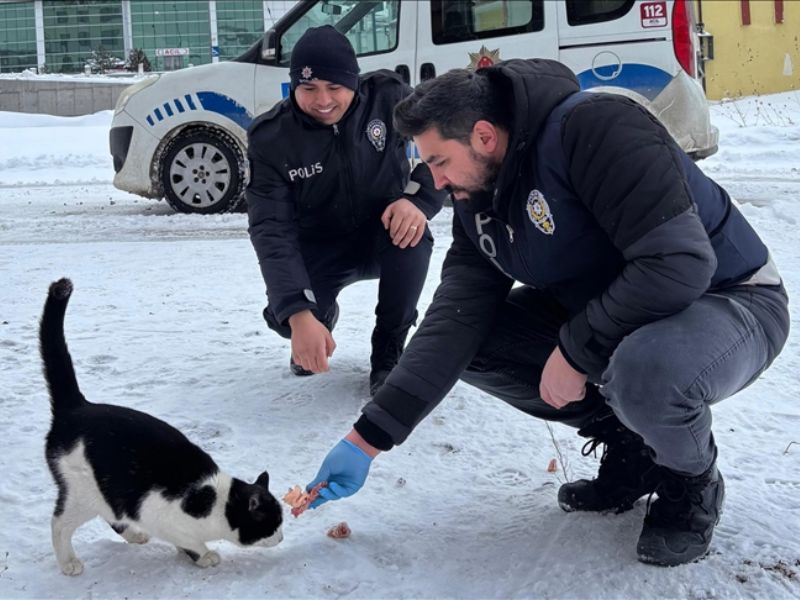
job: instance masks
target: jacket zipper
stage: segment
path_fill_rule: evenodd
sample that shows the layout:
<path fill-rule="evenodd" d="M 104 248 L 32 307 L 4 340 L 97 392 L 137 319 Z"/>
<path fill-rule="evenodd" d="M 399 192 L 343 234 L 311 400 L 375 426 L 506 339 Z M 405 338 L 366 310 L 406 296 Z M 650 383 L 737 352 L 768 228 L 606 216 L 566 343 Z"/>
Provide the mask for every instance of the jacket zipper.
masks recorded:
<path fill-rule="evenodd" d="M 511 263 L 508 267 L 514 267 L 515 263 L 528 277 L 528 281 L 515 277 L 516 280 L 525 282 L 525 284 L 536 288 L 538 284 L 534 283 L 536 279 L 531 271 L 529 264 L 524 255 L 524 248 L 516 249 L 519 247 L 514 244 L 514 240 L 515 232 L 511 225 L 496 217 L 492 217 L 493 220 L 505 227 L 509 242 L 509 247 L 511 255 Z M 501 271 L 508 274 L 505 268 L 501 267 Z M 498 260 L 496 256 L 494 260 Z M 498 235 L 501 230 L 498 230 Z"/>
<path fill-rule="evenodd" d="M 358 222 L 358 217 L 356 213 L 356 208 L 351 191 L 351 183 L 352 175 L 350 165 L 347 154 L 344 150 L 344 144 L 341 137 L 338 124 L 332 124 L 335 141 L 335 146 L 340 155 L 342 161 L 344 174 L 344 189 L 347 200 L 346 201 L 351 208 L 348 212 L 351 217 L 351 225 L 355 228 Z"/>

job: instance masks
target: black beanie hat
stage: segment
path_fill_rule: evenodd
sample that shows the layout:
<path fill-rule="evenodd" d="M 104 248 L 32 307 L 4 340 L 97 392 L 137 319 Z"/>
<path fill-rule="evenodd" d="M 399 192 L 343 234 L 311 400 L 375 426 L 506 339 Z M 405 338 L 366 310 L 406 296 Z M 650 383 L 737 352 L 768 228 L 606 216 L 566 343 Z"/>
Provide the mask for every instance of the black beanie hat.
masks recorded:
<path fill-rule="evenodd" d="M 359 67 L 354 50 L 347 38 L 330 25 L 308 29 L 299 39 L 292 50 L 290 64 L 290 72 L 291 88 L 295 89 L 299 84 L 314 80 L 323 80 L 342 85 L 354 91 L 358 88 L 358 79 Z"/>

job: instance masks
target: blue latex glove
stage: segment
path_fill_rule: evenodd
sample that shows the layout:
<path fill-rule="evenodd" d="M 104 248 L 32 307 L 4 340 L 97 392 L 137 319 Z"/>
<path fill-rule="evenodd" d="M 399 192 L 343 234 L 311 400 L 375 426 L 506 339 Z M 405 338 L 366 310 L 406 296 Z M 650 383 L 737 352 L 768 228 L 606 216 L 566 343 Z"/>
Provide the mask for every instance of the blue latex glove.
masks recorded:
<path fill-rule="evenodd" d="M 363 486 L 373 459 L 357 446 L 348 440 L 343 439 L 333 447 L 325 458 L 314 480 L 305 487 L 308 492 L 320 482 L 327 481 L 327 486 L 320 489 L 319 496 L 309 507 L 314 510 L 329 500 L 336 500 L 353 495 Z"/>

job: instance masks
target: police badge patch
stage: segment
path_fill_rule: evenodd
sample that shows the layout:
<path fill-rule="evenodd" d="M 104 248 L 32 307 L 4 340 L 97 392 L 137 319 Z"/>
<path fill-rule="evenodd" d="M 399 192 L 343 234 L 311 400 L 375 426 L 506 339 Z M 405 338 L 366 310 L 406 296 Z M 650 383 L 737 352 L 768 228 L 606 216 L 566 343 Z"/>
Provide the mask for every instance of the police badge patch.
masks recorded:
<path fill-rule="evenodd" d="M 547 235 L 553 235 L 555 230 L 555 223 L 549 206 L 543 195 L 538 190 L 534 189 L 530 193 L 527 200 L 526 210 L 529 217 L 538 230 Z"/>
<path fill-rule="evenodd" d="M 387 132 L 386 125 L 379 119 L 373 119 L 367 124 L 366 133 L 369 140 L 376 149 L 377 151 L 381 152 L 384 150 L 385 146 Z"/>

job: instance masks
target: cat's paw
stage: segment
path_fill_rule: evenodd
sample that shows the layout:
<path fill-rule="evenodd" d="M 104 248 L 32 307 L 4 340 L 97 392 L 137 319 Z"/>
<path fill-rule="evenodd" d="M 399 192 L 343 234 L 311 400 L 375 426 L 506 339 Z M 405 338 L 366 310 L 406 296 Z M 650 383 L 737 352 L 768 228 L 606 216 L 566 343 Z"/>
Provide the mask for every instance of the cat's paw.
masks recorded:
<path fill-rule="evenodd" d="M 216 551 L 210 550 L 202 556 L 195 561 L 196 565 L 202 568 L 217 566 L 221 561 L 221 557 Z"/>
<path fill-rule="evenodd" d="M 60 564 L 60 568 L 65 575 L 74 576 L 80 575 L 84 569 L 83 563 L 77 558 L 73 558 Z"/>

